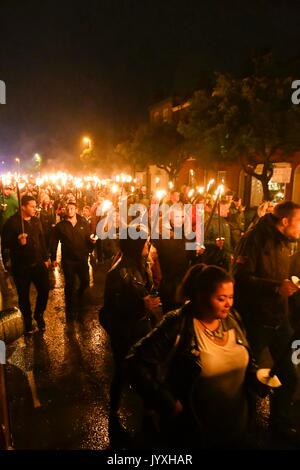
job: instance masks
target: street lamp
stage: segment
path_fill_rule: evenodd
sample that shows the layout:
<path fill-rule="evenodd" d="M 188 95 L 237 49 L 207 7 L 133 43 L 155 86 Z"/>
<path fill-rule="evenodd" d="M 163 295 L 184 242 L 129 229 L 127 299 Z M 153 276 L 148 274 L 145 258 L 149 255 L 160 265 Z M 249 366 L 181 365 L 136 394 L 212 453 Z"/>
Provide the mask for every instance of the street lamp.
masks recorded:
<path fill-rule="evenodd" d="M 84 145 L 86 145 L 90 150 L 91 148 L 91 139 L 89 137 L 85 136 L 83 139 L 83 141 Z"/>
<path fill-rule="evenodd" d="M 35 153 L 33 158 L 35 169 L 40 170 L 42 159 L 41 155 L 39 153 Z"/>
<path fill-rule="evenodd" d="M 34 158 L 34 159 L 36 163 L 37 164 L 39 165 L 40 164 L 42 159 L 40 155 L 37 153 L 35 153 Z"/>
<path fill-rule="evenodd" d="M 17 163 L 18 173 L 18 177 L 20 177 L 20 158 L 16 157 L 18 158 L 15 158 L 15 162 Z"/>

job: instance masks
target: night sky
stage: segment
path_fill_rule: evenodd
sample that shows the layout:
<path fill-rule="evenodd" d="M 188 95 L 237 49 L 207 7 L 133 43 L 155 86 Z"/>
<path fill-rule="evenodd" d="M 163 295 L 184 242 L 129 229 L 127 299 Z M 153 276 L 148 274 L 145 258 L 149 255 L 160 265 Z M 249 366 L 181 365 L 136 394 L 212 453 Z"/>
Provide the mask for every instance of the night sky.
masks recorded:
<path fill-rule="evenodd" d="M 63 151 L 71 154 L 78 151 L 81 136 L 87 132 L 97 140 L 108 138 L 118 140 L 124 131 L 147 117 L 147 108 L 155 99 L 175 93 L 188 93 L 215 70 L 241 73 L 253 50 L 271 47 L 276 57 L 285 60 L 300 53 L 300 3 L 296 1 L 228 1 L 106 0 L 75 2 L 0 0 L 0 79 L 7 83 L 7 105 L 0 105 L 0 158 L 20 155 L 25 158 L 38 151 L 49 157 Z"/>

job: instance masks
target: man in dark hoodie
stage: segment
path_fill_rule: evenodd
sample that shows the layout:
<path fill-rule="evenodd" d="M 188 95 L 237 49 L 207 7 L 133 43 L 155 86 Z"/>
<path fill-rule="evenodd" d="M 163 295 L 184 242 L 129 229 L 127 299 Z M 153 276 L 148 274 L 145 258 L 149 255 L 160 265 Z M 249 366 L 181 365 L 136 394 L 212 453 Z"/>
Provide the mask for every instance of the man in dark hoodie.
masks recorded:
<path fill-rule="evenodd" d="M 262 350 L 267 346 L 274 361 L 280 361 L 280 369 L 278 373 L 282 386 L 276 390 L 271 400 L 270 419 L 270 426 L 274 436 L 283 439 L 296 442 L 299 438 L 291 423 L 291 406 L 293 397 L 297 384 L 297 376 L 291 360 L 291 354 L 281 355 L 286 349 L 292 333 L 288 319 L 288 299 L 297 292 L 297 287 L 289 280 L 290 270 L 290 242 L 300 238 L 300 205 L 288 201 L 279 204 L 275 207 L 274 214 L 267 214 L 251 229 L 243 237 L 237 249 L 234 271 L 236 283 L 236 307 L 243 317 L 249 341 L 256 359 L 259 360 Z"/>

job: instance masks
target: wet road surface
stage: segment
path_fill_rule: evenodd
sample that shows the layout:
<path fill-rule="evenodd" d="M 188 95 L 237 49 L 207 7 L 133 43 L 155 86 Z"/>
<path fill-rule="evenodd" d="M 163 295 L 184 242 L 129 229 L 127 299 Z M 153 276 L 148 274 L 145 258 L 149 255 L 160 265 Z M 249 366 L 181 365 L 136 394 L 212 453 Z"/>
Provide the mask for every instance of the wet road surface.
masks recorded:
<path fill-rule="evenodd" d="M 100 264 L 93 273 L 92 286 L 85 297 L 86 308 L 82 320 L 66 325 L 64 310 L 63 277 L 59 269 L 55 269 L 55 286 L 50 292 L 48 307 L 45 315 L 46 329 L 44 333 L 37 332 L 21 338 L 8 347 L 8 388 L 14 445 L 15 449 L 107 449 L 110 442 L 108 428 L 108 395 L 113 365 L 107 335 L 98 322 L 98 311 L 102 303 L 103 283 L 108 265 Z M 130 432 L 136 426 L 130 412 L 121 410 L 121 423 Z"/>
<path fill-rule="evenodd" d="M 111 447 L 120 448 L 128 446 L 124 441 L 122 432 L 108 420 L 109 388 L 113 367 L 107 335 L 98 322 L 98 309 L 102 305 L 104 278 L 110 263 L 102 264 L 96 267 L 92 275 L 92 284 L 85 297 L 85 311 L 82 319 L 71 324 L 66 324 L 64 310 L 63 277 L 59 269 L 55 269 L 55 284 L 50 293 L 49 301 L 45 318 L 47 330 L 43 333 L 37 332 L 32 335 L 23 337 L 8 347 L 8 364 L 7 373 L 9 399 L 14 449 L 85 449 L 104 450 Z M 139 398 L 127 387 L 124 391 L 124 397 L 119 421 L 131 437 L 140 429 L 141 404 Z M 268 399 L 260 402 L 259 425 L 257 436 L 261 448 L 286 448 L 271 443 L 267 430 L 268 408 Z M 295 407 L 295 416 L 300 424 L 300 407 L 298 401 Z"/>

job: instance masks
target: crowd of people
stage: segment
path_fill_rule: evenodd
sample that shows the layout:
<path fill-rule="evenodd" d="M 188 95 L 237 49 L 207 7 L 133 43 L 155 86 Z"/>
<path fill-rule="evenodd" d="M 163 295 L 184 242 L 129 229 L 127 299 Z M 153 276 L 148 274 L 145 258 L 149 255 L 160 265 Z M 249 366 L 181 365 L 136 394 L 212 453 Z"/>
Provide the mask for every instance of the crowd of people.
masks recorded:
<path fill-rule="evenodd" d="M 160 417 L 159 433 L 153 429 L 152 436 L 159 437 L 158 445 L 193 446 L 235 448 L 250 445 L 248 439 L 254 431 L 256 409 L 254 395 L 263 396 L 270 394 L 270 433 L 274 440 L 300 446 L 299 436 L 293 421 L 293 399 L 297 384 L 297 370 L 291 359 L 292 353 L 290 345 L 293 334 L 290 324 L 291 305 L 290 300 L 299 301 L 299 287 L 290 280 L 291 276 L 300 273 L 291 270 L 299 261 L 299 251 L 291 257 L 290 244 L 300 238 L 300 206 L 290 201 L 276 205 L 273 212 L 265 215 L 245 233 L 238 244 L 232 267 L 233 278 L 223 267 L 194 262 L 177 286 L 175 300 L 178 304 L 169 311 L 162 304 L 163 318 L 157 325 L 153 312 L 157 307 L 148 304 L 149 291 L 145 280 L 137 283 L 137 274 L 132 271 L 132 264 L 143 280 L 143 264 L 145 260 L 145 245 L 141 242 L 130 249 L 131 256 L 125 255 L 111 270 L 107 278 L 105 307 L 112 323 L 108 328 L 114 350 L 118 356 L 118 370 L 127 370 L 127 377 L 144 400 L 146 412 L 153 411 Z M 262 386 L 257 377 L 257 369 L 264 347 L 269 347 L 281 386 L 274 389 Z M 144 329 L 140 341 L 136 343 L 138 331 L 132 328 L 123 351 L 119 347 L 119 336 L 123 337 L 124 315 L 125 305 L 131 309 L 126 314 L 127 321 L 132 318 L 136 327 L 145 320 Z M 177 255 L 174 250 L 173 261 L 169 266 L 170 277 Z M 119 283 L 110 283 L 110 278 L 119 275 Z M 297 306 L 293 313 L 299 326 Z M 115 403 L 111 413 L 117 412 Z M 127 297 L 130 291 L 132 296 L 130 302 Z M 237 312 L 233 307 L 234 299 Z"/>
<path fill-rule="evenodd" d="M 148 445 L 156 446 L 216 448 L 243 448 L 254 444 L 249 437 L 255 433 L 256 397 L 270 396 L 270 431 L 273 437 L 300 446 L 300 437 L 293 421 L 292 405 L 298 380 L 296 368 L 292 362 L 289 342 L 299 325 L 299 288 L 290 276 L 300 276 L 300 253 L 295 247 L 300 237 L 300 206 L 290 201 L 277 204 L 264 203 L 249 217 L 240 199 L 230 191 L 214 198 L 210 193 L 194 195 L 189 188 L 173 189 L 162 199 L 149 195 L 144 185 L 133 192 L 124 184 L 118 194 L 109 187 L 97 191 L 93 189 L 79 190 L 67 186 L 62 194 L 51 184 L 46 187 L 28 186 L 22 189 L 18 202 L 12 185 L 4 185 L 2 194 L 1 233 L 2 272 L 11 272 L 15 284 L 27 335 L 35 331 L 34 320 L 42 332 L 46 327 L 44 318 L 49 292 L 49 270 L 57 267 L 57 248 L 61 243 L 61 262 L 65 283 L 65 304 L 66 322 L 73 322 L 82 314 L 84 294 L 89 285 L 89 263 L 103 266 L 102 261 L 107 259 L 111 265 L 106 277 L 104 292 L 104 304 L 99 313 L 99 321 L 109 335 L 114 361 L 114 373 L 110 390 L 110 417 L 118 420 L 123 386 L 128 381 L 141 397 L 144 405 L 143 432 L 148 433 Z M 128 215 L 126 224 L 135 223 L 137 238 L 116 237 L 103 239 L 97 236 L 99 222 L 108 223 L 108 209 L 114 207 L 118 211 L 121 198 L 126 199 L 127 205 L 139 203 L 150 213 L 153 203 L 163 203 L 170 207 L 168 223 L 164 228 L 167 237 L 152 237 L 141 212 L 137 219 Z M 199 244 L 196 236 L 195 250 L 186 250 L 185 237 L 176 237 L 176 229 L 185 225 L 184 204 L 203 207 L 204 228 L 202 240 Z M 264 347 L 269 348 L 281 386 L 273 387 L 260 381 L 256 372 Z M 38 291 L 33 313 L 30 298 L 31 282 Z"/>

